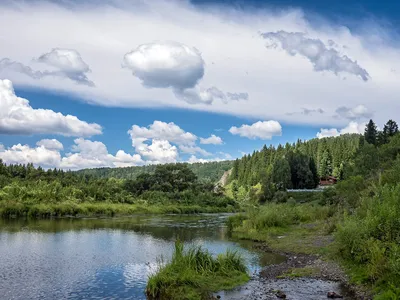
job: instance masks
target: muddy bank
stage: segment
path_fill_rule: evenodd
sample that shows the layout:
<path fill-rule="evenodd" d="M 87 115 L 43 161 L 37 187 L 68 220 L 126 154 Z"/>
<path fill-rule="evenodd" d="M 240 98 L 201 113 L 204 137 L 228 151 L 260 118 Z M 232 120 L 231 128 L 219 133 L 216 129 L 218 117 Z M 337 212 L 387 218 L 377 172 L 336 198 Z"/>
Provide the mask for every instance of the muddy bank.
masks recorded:
<path fill-rule="evenodd" d="M 257 244 L 256 247 L 263 251 L 274 252 L 286 257 L 286 261 L 276 264 L 272 264 L 263 268 L 259 274 L 253 276 L 249 283 L 232 291 L 215 293 L 215 299 L 218 295 L 222 300 L 260 300 L 279 299 L 279 296 L 286 296 L 286 299 L 293 300 L 309 300 L 328 299 L 328 292 L 334 292 L 338 295 L 342 296 L 344 300 L 372 299 L 372 297 L 365 291 L 358 287 L 351 285 L 347 276 L 339 266 L 333 262 L 323 260 L 319 255 L 298 254 L 275 251 L 264 245 Z"/>

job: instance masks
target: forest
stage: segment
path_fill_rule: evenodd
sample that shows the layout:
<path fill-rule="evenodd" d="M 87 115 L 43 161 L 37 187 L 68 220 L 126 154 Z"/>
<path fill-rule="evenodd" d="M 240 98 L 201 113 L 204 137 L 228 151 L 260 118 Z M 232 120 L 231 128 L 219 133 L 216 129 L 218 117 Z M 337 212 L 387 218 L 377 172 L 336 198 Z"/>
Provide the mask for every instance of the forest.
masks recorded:
<path fill-rule="evenodd" d="M 200 181 L 187 164 L 169 164 L 156 166 L 153 173 L 142 173 L 134 179 L 99 178 L 92 175 L 54 169 L 44 170 L 40 167 L 36 168 L 31 164 L 25 165 L 7 165 L 0 161 L 0 213 L 3 217 L 20 216 L 40 217 L 88 215 L 104 214 L 108 215 L 153 212 L 151 213 L 183 213 L 234 211 L 237 207 L 235 201 L 223 195 L 221 190 L 215 188 L 212 182 Z"/>
<path fill-rule="evenodd" d="M 252 156 L 243 158 L 234 163 L 239 173 L 232 174 L 231 190 L 234 183 L 248 185 L 240 188 L 247 192 L 245 199 L 250 200 L 245 213 L 234 216 L 229 221 L 229 227 L 237 237 L 267 242 L 270 247 L 281 250 L 320 255 L 326 259 L 335 261 L 345 269 L 350 281 L 357 289 L 365 292 L 364 299 L 400 299 L 400 136 L 397 124 L 391 120 L 386 123 L 380 131 L 371 119 L 366 126 L 364 135 L 350 135 L 298 143 L 290 146 L 256 152 Z M 290 195 L 281 188 L 282 179 L 274 173 L 274 168 L 279 160 L 286 160 L 286 186 L 296 186 L 298 166 L 292 163 L 293 156 L 306 157 L 308 161 L 315 160 L 319 177 L 333 174 L 340 178 L 337 184 L 318 193 L 309 193 L 305 203 L 300 203 L 296 193 Z M 268 183 L 269 187 L 255 188 L 253 179 L 258 175 L 254 159 L 264 159 L 265 166 L 272 171 L 265 173 L 271 180 L 259 179 Z M 305 160 L 301 165 L 307 170 L 307 164 Z M 334 147 L 341 147 L 342 153 Z M 292 272 L 305 272 L 305 270 L 297 270 Z M 313 269 L 306 272 L 319 272 Z M 278 240 L 277 236 L 286 237 Z"/>
<path fill-rule="evenodd" d="M 154 173 L 158 165 L 146 165 L 144 166 L 138 166 L 119 168 L 101 168 L 85 169 L 77 171 L 78 174 L 91 175 L 100 178 L 109 178 L 111 177 L 121 179 L 135 179 L 139 175 L 143 173 Z M 204 182 L 216 182 L 220 179 L 224 172 L 232 168 L 232 161 L 220 161 L 216 162 L 196 163 L 187 164 L 187 166 L 197 177 L 199 181 Z"/>

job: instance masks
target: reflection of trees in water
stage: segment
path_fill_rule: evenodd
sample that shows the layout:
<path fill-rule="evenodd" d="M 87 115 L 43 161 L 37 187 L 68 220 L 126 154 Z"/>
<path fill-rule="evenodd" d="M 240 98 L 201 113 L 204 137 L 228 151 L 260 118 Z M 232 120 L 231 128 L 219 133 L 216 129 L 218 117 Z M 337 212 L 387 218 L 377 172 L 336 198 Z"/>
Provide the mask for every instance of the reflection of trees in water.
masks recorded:
<path fill-rule="evenodd" d="M 200 237 L 209 239 L 224 240 L 228 239 L 225 227 L 221 226 L 224 221 L 213 216 L 158 216 L 154 217 L 150 216 L 133 216 L 135 217 L 119 218 L 76 219 L 71 219 L 67 218 L 63 219 L 43 220 L 18 219 L 14 220 L 0 220 L 0 230 L 10 232 L 18 232 L 22 230 L 44 232 L 52 233 L 68 231 L 95 230 L 112 229 L 126 231 L 132 231 L 141 234 L 147 234 L 160 239 L 169 240 L 178 238 L 184 241 L 190 241 Z"/>

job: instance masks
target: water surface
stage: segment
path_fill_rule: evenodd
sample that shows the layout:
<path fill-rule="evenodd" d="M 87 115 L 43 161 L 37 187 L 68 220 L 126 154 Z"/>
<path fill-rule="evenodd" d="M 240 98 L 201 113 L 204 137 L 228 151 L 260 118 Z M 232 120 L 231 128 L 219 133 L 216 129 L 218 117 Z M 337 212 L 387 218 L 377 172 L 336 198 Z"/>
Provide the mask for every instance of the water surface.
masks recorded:
<path fill-rule="evenodd" d="M 187 244 L 201 245 L 214 254 L 224 252 L 228 249 L 236 249 L 242 253 L 252 273 L 258 272 L 262 265 L 282 261 L 282 257 L 272 254 L 256 252 L 249 242 L 237 242 L 230 240 L 224 223 L 227 217 L 224 213 L 192 216 L 139 216 L 119 218 L 89 219 L 25 220 L 0 220 L 0 299 L 145 299 L 144 291 L 149 274 L 155 270 L 160 255 L 167 259 L 171 257 L 175 241 L 178 237 Z"/>

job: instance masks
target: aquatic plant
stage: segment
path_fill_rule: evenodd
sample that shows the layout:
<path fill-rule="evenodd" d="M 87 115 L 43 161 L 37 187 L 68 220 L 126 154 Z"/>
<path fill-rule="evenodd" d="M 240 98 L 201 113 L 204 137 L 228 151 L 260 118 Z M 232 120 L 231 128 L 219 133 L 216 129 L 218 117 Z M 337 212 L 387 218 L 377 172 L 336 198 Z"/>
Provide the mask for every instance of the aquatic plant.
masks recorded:
<path fill-rule="evenodd" d="M 192 246 L 185 250 L 183 243 L 178 240 L 175 243 L 175 249 L 171 261 L 165 264 L 161 262 L 156 273 L 150 276 L 147 285 L 146 292 L 148 299 L 174 299 L 178 300 L 183 299 L 194 300 L 209 299 L 210 294 L 214 291 L 229 289 L 247 282 L 249 278 L 244 260 L 238 252 L 230 250 L 223 254 L 220 254 L 215 257 L 206 250 L 201 247 Z"/>

